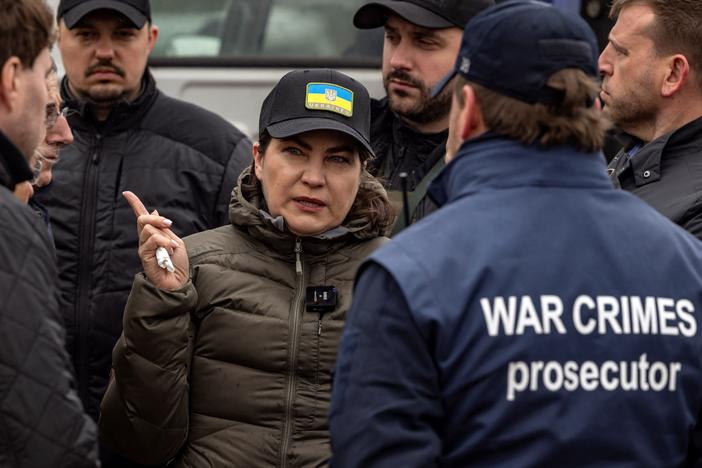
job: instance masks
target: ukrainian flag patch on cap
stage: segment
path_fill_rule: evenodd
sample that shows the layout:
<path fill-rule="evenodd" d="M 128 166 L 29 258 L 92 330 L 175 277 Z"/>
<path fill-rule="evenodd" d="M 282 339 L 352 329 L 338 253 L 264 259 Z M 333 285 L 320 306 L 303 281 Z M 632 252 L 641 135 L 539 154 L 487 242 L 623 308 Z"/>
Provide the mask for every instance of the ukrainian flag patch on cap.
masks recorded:
<path fill-rule="evenodd" d="M 353 114 L 353 103 L 354 93 L 348 89 L 337 85 L 326 83 L 307 83 L 305 108 L 313 110 L 324 110 L 334 112 L 350 118 Z"/>

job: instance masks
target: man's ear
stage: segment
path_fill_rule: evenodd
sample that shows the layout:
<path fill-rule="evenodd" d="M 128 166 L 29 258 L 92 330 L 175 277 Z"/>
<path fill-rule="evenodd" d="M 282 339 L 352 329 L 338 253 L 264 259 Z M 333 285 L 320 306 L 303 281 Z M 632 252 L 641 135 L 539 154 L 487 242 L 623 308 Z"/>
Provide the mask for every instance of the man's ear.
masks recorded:
<path fill-rule="evenodd" d="M 0 69 L 0 104 L 10 113 L 16 105 L 17 92 L 20 85 L 19 80 L 19 74 L 22 68 L 21 60 L 16 56 L 11 56 L 2 66 Z"/>
<path fill-rule="evenodd" d="M 148 33 L 149 33 L 148 48 L 148 49 L 150 53 L 153 49 L 157 41 L 159 34 L 159 30 L 158 26 L 152 25 L 150 25 Z"/>
<path fill-rule="evenodd" d="M 262 173 L 261 175 L 263 160 L 263 156 L 260 152 L 260 144 L 258 141 L 253 144 L 252 150 L 254 161 L 254 168 L 256 177 L 261 181 Z"/>
<path fill-rule="evenodd" d="M 67 28 L 63 19 L 60 19 L 57 26 L 56 31 L 56 41 L 57 45 L 60 45 L 62 38 L 63 34 L 67 34 L 68 28 Z"/>
<path fill-rule="evenodd" d="M 665 97 L 670 97 L 681 90 L 684 87 L 688 80 L 690 72 L 689 62 L 685 56 L 681 54 L 677 54 L 668 59 L 666 73 L 661 90 L 661 95 Z"/>
<path fill-rule="evenodd" d="M 466 84 L 461 91 L 463 98 L 464 106 L 460 109 L 458 119 L 459 138 L 464 141 L 470 138 L 478 135 L 484 131 L 484 127 L 482 113 L 475 91 L 470 85 Z"/>

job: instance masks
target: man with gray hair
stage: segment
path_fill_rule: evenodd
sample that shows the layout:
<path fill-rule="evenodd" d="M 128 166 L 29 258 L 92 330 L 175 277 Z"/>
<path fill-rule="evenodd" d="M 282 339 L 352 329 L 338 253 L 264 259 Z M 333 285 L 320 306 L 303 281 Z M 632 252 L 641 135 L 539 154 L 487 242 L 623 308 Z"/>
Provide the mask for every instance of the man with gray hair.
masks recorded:
<path fill-rule="evenodd" d="M 0 428 L 0 466 L 16 468 L 59 467 L 97 467 L 96 426 L 84 412 L 75 390 L 71 364 L 64 346 L 65 332 L 58 306 L 57 271 L 50 241 L 45 228 L 12 193 L 16 185 L 32 179 L 33 174 L 29 163 L 37 146 L 44 137 L 46 110 L 49 100 L 46 81 L 51 69 L 51 61 L 48 48 L 53 40 L 53 17 L 42 0 L 0 0 L 0 143 Z"/>

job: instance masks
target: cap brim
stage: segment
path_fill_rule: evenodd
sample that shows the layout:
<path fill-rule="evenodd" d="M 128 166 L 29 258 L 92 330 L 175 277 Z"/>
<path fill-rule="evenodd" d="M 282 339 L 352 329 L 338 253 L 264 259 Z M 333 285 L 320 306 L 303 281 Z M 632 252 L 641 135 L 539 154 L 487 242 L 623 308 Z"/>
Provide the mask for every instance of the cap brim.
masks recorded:
<path fill-rule="evenodd" d="M 456 76 L 457 72 L 455 68 L 446 75 L 432 88 L 431 97 L 434 98 L 439 95 L 452 79 Z"/>
<path fill-rule="evenodd" d="M 303 118 L 292 119 L 269 125 L 266 129 L 271 136 L 275 138 L 285 138 L 305 132 L 317 130 L 335 130 L 346 134 L 356 139 L 371 155 L 375 155 L 369 142 L 357 131 L 351 127 L 335 120 L 325 118 L 305 117 Z"/>
<path fill-rule="evenodd" d="M 69 10 L 62 16 L 67 28 L 71 29 L 86 15 L 96 10 L 105 9 L 114 10 L 123 15 L 139 29 L 143 28 L 148 18 L 142 13 L 130 5 L 120 2 L 112 0 L 90 0 L 74 7 Z"/>
<path fill-rule="evenodd" d="M 457 27 L 457 25 L 426 9 L 412 3 L 394 0 L 392 1 L 381 1 L 365 4 L 356 13 L 353 20 L 354 25 L 360 29 L 371 29 L 381 27 L 385 24 L 389 15 L 393 13 L 414 24 L 423 27 L 434 29 L 440 29 L 452 27 Z"/>

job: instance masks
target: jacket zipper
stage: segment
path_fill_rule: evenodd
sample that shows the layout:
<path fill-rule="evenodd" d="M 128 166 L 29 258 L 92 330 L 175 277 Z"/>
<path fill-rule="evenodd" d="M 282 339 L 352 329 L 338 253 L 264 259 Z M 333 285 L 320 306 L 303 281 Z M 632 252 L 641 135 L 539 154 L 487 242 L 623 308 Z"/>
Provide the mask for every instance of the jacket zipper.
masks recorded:
<path fill-rule="evenodd" d="M 83 184 L 83 195 L 81 203 L 81 221 L 79 247 L 78 291 L 74 317 L 77 335 L 73 359 L 77 376 L 79 395 L 84 402 L 88 396 L 87 359 L 86 352 L 88 347 L 89 307 L 93 257 L 97 195 L 97 175 L 102 142 L 102 134 L 97 134 L 91 153 L 90 159 L 86 166 Z"/>
<path fill-rule="evenodd" d="M 305 281 L 304 277 L 301 239 L 298 237 L 295 242 L 295 263 L 297 282 L 297 288 L 294 300 L 294 305 L 292 309 L 292 314 L 290 318 L 290 328 L 291 336 L 288 354 L 288 373 L 283 433 L 280 452 L 281 460 L 280 466 L 283 468 L 287 466 L 287 454 L 293 423 L 292 419 L 293 402 L 295 397 L 296 379 L 296 370 L 300 330 L 301 318 L 304 299 Z"/>

